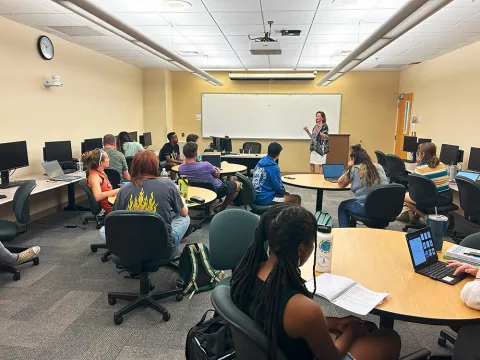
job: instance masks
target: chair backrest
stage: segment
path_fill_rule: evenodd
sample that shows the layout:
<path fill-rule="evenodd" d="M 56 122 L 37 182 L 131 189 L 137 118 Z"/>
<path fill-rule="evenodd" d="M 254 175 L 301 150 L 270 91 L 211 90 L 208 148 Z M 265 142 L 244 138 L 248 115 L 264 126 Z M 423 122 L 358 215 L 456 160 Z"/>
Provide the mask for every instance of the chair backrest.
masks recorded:
<path fill-rule="evenodd" d="M 392 154 L 387 154 L 386 156 L 385 154 L 386 161 L 387 173 L 388 173 L 390 177 L 400 176 L 405 174 L 406 172 L 405 164 L 403 160 L 397 156 Z"/>
<path fill-rule="evenodd" d="M 261 152 L 261 143 L 257 142 L 246 142 L 244 143 L 243 144 L 243 148 L 244 152 L 248 153 L 250 149 L 250 153 L 255 154 L 260 154 Z"/>
<path fill-rule="evenodd" d="M 386 156 L 382 151 L 376 150 L 375 152 L 377 159 L 378 164 L 379 164 L 383 167 L 385 172 L 387 172 L 387 163 Z"/>
<path fill-rule="evenodd" d="M 79 182 L 80 187 L 84 190 L 87 195 L 90 207 L 92 214 L 97 215 L 102 209 L 100 203 L 96 201 L 95 197 L 91 189 L 87 184 L 85 179 L 81 179 Z"/>
<path fill-rule="evenodd" d="M 416 202 L 416 206 L 420 209 L 428 207 L 435 207 L 437 200 L 437 189 L 435 185 L 432 180 L 422 175 L 413 173 L 408 175 L 409 193 L 412 200 Z"/>
<path fill-rule="evenodd" d="M 108 178 L 113 188 L 114 189 L 119 188 L 119 184 L 121 183 L 121 174 L 116 169 L 112 168 L 105 168 L 104 171 Z"/>
<path fill-rule="evenodd" d="M 475 249 L 480 250 L 480 233 L 475 233 L 465 237 L 460 243 L 461 246 L 465 246 L 466 247 Z"/>
<path fill-rule="evenodd" d="M 127 166 L 130 173 L 131 169 L 131 162 L 132 164 L 133 157 L 126 157 Z"/>
<path fill-rule="evenodd" d="M 209 231 L 209 242 L 210 260 L 213 267 L 218 270 L 232 270 L 236 268 L 254 238 L 255 230 L 259 222 L 259 217 L 252 213 L 242 209 L 228 209 L 217 214 L 211 221 Z"/>
<path fill-rule="evenodd" d="M 196 180 L 188 178 L 187 178 L 189 186 L 197 187 L 207 189 L 217 193 L 217 189 L 213 183 L 212 181 L 206 180 Z"/>
<path fill-rule="evenodd" d="M 110 213 L 105 217 L 105 234 L 107 247 L 114 255 L 120 258 L 122 263 L 129 264 L 140 264 L 156 263 L 160 261 L 168 262 L 174 254 L 169 246 L 169 237 L 167 227 L 164 220 L 159 214 L 149 211 L 141 211 L 118 210 Z"/>
<path fill-rule="evenodd" d="M 459 192 L 460 207 L 464 210 L 465 217 L 467 218 L 471 217 L 477 220 L 480 220 L 480 186 L 474 181 L 465 177 L 461 176 L 455 177 Z"/>
<path fill-rule="evenodd" d="M 267 360 L 268 343 L 268 339 L 261 326 L 238 308 L 233 302 L 230 296 L 230 287 L 223 285 L 219 285 L 213 291 L 211 298 L 212 304 L 215 310 L 230 326 L 236 354 L 236 359 L 241 360 Z M 277 349 L 277 360 L 286 360 L 286 357 L 280 349 Z"/>
<path fill-rule="evenodd" d="M 29 201 L 30 195 L 33 190 L 36 186 L 36 182 L 33 180 L 28 180 L 19 187 L 17 189 L 14 195 L 13 201 L 12 203 L 13 209 L 17 222 L 21 224 L 27 224 L 30 220 L 30 208 Z"/>
<path fill-rule="evenodd" d="M 405 195 L 405 187 L 399 184 L 392 183 L 392 184 L 377 185 L 367 196 L 365 200 L 365 210 L 368 217 L 381 220 L 394 221 L 401 212 L 403 207 Z"/>
<path fill-rule="evenodd" d="M 256 197 L 256 193 L 251 182 L 249 178 L 239 173 L 236 173 L 237 180 L 242 183 L 242 198 L 244 205 L 250 205 L 255 203 Z"/>

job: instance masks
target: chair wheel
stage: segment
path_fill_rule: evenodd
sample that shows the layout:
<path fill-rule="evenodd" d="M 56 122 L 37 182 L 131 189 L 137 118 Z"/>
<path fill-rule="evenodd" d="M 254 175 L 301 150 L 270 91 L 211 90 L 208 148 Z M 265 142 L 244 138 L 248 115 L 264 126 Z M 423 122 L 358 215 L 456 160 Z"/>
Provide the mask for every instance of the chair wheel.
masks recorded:
<path fill-rule="evenodd" d="M 98 249 L 96 247 L 90 246 L 91 252 L 96 253 Z"/>
<path fill-rule="evenodd" d="M 179 293 L 181 294 L 177 294 L 176 297 L 176 301 L 180 302 L 181 301 L 183 300 L 183 294 Z"/>
<path fill-rule="evenodd" d="M 447 342 L 448 341 L 444 338 L 439 337 L 438 340 L 439 341 L 437 341 L 440 346 L 445 347 Z"/>
<path fill-rule="evenodd" d="M 121 316 L 114 316 L 114 322 L 117 326 L 118 325 L 122 324 L 123 321 L 123 317 Z"/>
<path fill-rule="evenodd" d="M 108 260 L 108 256 L 103 255 L 101 258 L 102 263 L 103 262 L 107 262 Z"/>
<path fill-rule="evenodd" d="M 21 276 L 20 277 L 20 272 L 17 272 L 13 274 L 13 280 L 16 281 L 20 280 Z"/>
<path fill-rule="evenodd" d="M 33 260 L 33 265 L 39 265 L 39 258 L 37 257 L 36 256 Z"/>
<path fill-rule="evenodd" d="M 115 305 L 116 303 L 116 298 L 108 298 L 108 301 L 109 305 Z"/>
<path fill-rule="evenodd" d="M 163 316 L 163 320 L 165 321 L 169 321 L 170 319 L 170 314 L 168 311 L 164 313 Z"/>
<path fill-rule="evenodd" d="M 83 225 L 87 225 L 88 224 L 88 220 L 84 219 L 82 223 Z"/>

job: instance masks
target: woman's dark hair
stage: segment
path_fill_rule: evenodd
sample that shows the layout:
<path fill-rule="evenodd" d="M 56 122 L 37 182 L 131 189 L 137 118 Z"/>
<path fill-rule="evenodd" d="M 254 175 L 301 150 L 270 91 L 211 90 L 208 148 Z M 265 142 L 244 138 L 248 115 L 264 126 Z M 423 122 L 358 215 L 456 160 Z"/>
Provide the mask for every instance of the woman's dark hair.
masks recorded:
<path fill-rule="evenodd" d="M 435 168 L 440 162 L 440 161 L 436 155 L 436 145 L 433 143 L 423 143 L 419 145 L 418 149 L 418 153 L 421 154 L 423 153 L 423 162 L 426 162 L 430 168 Z"/>
<path fill-rule="evenodd" d="M 351 150 L 350 157 L 354 162 L 355 165 L 360 165 L 359 175 L 362 180 L 365 176 L 366 178 L 367 187 L 372 188 L 376 184 L 380 182 L 380 176 L 378 171 L 367 152 L 362 148 L 360 144 L 351 146 Z"/>
<path fill-rule="evenodd" d="M 322 116 L 322 124 L 325 124 L 326 122 L 326 116 L 324 112 L 322 111 L 318 111 L 317 110 L 316 115 L 319 114 L 323 115 Z"/>
<path fill-rule="evenodd" d="M 140 186 L 142 184 L 142 180 L 146 178 L 152 178 L 159 177 L 159 162 L 158 158 L 153 151 L 140 151 L 132 158 L 131 169 L 131 180 L 136 186 Z"/>
<path fill-rule="evenodd" d="M 231 284 L 231 293 L 232 301 L 244 312 L 256 320 L 262 320 L 266 334 L 269 340 L 269 348 L 268 353 L 269 359 L 276 359 L 278 329 L 282 326 L 282 314 L 279 308 L 280 294 L 284 285 L 288 284 L 307 297 L 312 298 L 313 294 L 309 292 L 300 274 L 298 248 L 300 244 L 308 244 L 314 239 L 315 255 L 316 259 L 317 237 L 317 223 L 312 213 L 301 207 L 285 203 L 273 206 L 261 216 L 259 224 L 256 229 L 254 239 L 233 274 Z M 265 242 L 268 238 L 269 251 L 277 256 L 277 261 L 265 282 L 263 283 L 252 304 L 250 301 L 255 281 L 260 267 L 268 258 L 265 248 Z M 313 276 L 315 276 L 315 261 L 313 267 Z"/>
<path fill-rule="evenodd" d="M 128 142 L 132 142 L 132 140 L 128 132 L 124 131 L 121 131 L 117 137 L 117 142 L 116 147 L 117 145 L 117 150 L 123 153 L 125 152 L 123 148 L 124 143 Z"/>

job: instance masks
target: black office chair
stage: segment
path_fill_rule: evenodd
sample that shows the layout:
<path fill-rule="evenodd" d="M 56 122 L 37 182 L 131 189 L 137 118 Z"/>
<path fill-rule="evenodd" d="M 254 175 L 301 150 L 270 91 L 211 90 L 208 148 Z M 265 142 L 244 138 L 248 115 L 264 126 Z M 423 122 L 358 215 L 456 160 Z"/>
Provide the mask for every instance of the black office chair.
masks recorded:
<path fill-rule="evenodd" d="M 408 189 L 408 174 L 406 170 L 404 161 L 399 157 L 395 155 L 391 154 L 385 155 L 386 161 L 386 171 L 391 181 L 391 182 L 400 184 L 404 186 Z"/>
<path fill-rule="evenodd" d="M 242 147 L 244 151 L 244 153 L 259 154 L 261 153 L 261 143 L 257 142 L 245 142 Z"/>
<path fill-rule="evenodd" d="M 416 174 L 411 174 L 408 176 L 409 190 L 410 198 L 416 203 L 415 207 L 424 214 L 428 215 L 436 213 L 435 207 L 438 214 L 447 216 L 449 220 L 449 225 L 448 227 L 450 230 L 454 228 L 454 218 L 452 214 L 454 211 L 458 210 L 458 206 L 451 202 L 449 205 L 437 206 L 437 190 L 436 186 L 432 180 L 422 175 Z M 423 222 L 414 222 L 406 225 L 403 229 L 403 231 L 407 231 L 412 228 L 417 229 L 421 229 L 427 225 Z"/>
<path fill-rule="evenodd" d="M 127 166 L 130 173 L 131 169 L 131 162 L 132 164 L 133 157 L 126 157 Z"/>
<path fill-rule="evenodd" d="M 113 189 L 116 189 L 120 187 L 119 185 L 121 182 L 122 176 L 118 171 L 118 170 L 111 168 L 105 168 L 104 171 L 108 178 L 111 184 Z"/>
<path fill-rule="evenodd" d="M 349 214 L 351 218 L 351 227 L 356 227 L 357 220 L 370 228 L 384 229 L 390 224 L 388 223 L 395 221 L 397 217 L 401 212 L 403 207 L 406 189 L 401 184 L 386 184 L 384 185 L 378 185 L 367 195 L 364 206 L 367 216 L 363 217 L 350 213 Z"/>
<path fill-rule="evenodd" d="M 380 164 L 383 168 L 388 178 L 388 175 L 389 177 L 387 170 L 387 161 L 386 156 L 382 151 L 376 150 L 375 152 L 377 159 L 378 164 Z"/>
<path fill-rule="evenodd" d="M 249 205 L 251 210 L 254 214 L 261 215 L 269 209 L 272 205 L 259 205 L 255 204 L 256 197 L 256 193 L 253 187 L 253 185 L 249 178 L 239 173 L 236 173 L 237 181 L 241 182 L 242 186 L 241 195 L 246 210 Z"/>
<path fill-rule="evenodd" d="M 161 266 L 169 265 L 171 261 L 175 259 L 177 249 L 173 249 L 168 245 L 169 237 L 166 224 L 161 216 L 156 213 L 148 211 L 136 211 L 118 210 L 107 215 L 105 219 L 105 227 L 106 243 L 112 254 L 112 260 L 118 265 L 133 273 L 140 274 L 140 293 L 108 292 L 108 301 L 110 305 L 114 305 L 117 299 L 129 301 L 130 303 L 114 313 L 114 323 L 119 326 L 123 321 L 123 316 L 140 307 L 149 307 L 161 313 L 164 321 L 169 321 L 170 313 L 156 301 L 173 296 L 179 301 L 183 300 L 182 288 L 151 293 L 151 285 L 148 276 L 149 272 L 157 272 Z"/>
<path fill-rule="evenodd" d="M 20 235 L 27 231 L 27 224 L 30 220 L 30 213 L 29 198 L 31 193 L 36 186 L 36 182 L 33 180 L 29 180 L 22 184 L 15 192 L 12 204 L 16 220 L 21 225 L 20 229 L 15 222 L 4 220 L 0 220 L 0 242 L 5 243 L 10 242 Z M 4 265 L 0 265 L 0 271 L 7 272 L 13 274 L 13 280 L 17 281 L 21 277 L 20 272 L 17 268 Z M 6 246 L 6 249 L 14 253 L 19 253 L 28 249 L 24 247 L 16 247 Z M 32 261 L 34 265 L 39 265 L 39 258 L 36 257 L 30 261 Z"/>
<path fill-rule="evenodd" d="M 480 224 L 480 185 L 476 182 L 472 180 L 462 176 L 457 176 L 455 179 L 458 187 L 459 193 L 460 206 L 463 210 L 465 219 L 476 224 Z"/>

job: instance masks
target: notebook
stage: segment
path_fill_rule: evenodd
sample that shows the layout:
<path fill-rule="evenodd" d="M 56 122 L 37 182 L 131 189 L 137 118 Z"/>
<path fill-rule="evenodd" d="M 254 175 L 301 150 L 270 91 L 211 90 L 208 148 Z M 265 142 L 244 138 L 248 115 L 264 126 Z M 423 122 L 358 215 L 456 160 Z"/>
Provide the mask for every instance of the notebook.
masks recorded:
<path fill-rule="evenodd" d="M 443 258 L 449 260 L 456 260 L 464 263 L 468 263 L 476 266 L 480 266 L 480 250 L 478 250 L 458 245 L 454 245 L 446 251 Z"/>
<path fill-rule="evenodd" d="M 315 295 L 322 297 L 334 304 L 354 313 L 361 315 L 365 315 L 382 302 L 388 295 L 388 293 L 380 293 L 369 290 L 360 284 L 349 278 L 328 273 L 324 273 L 314 279 L 307 282 L 306 286 L 309 291 L 313 292 L 314 288 L 314 280 L 316 283 L 316 291 Z"/>

